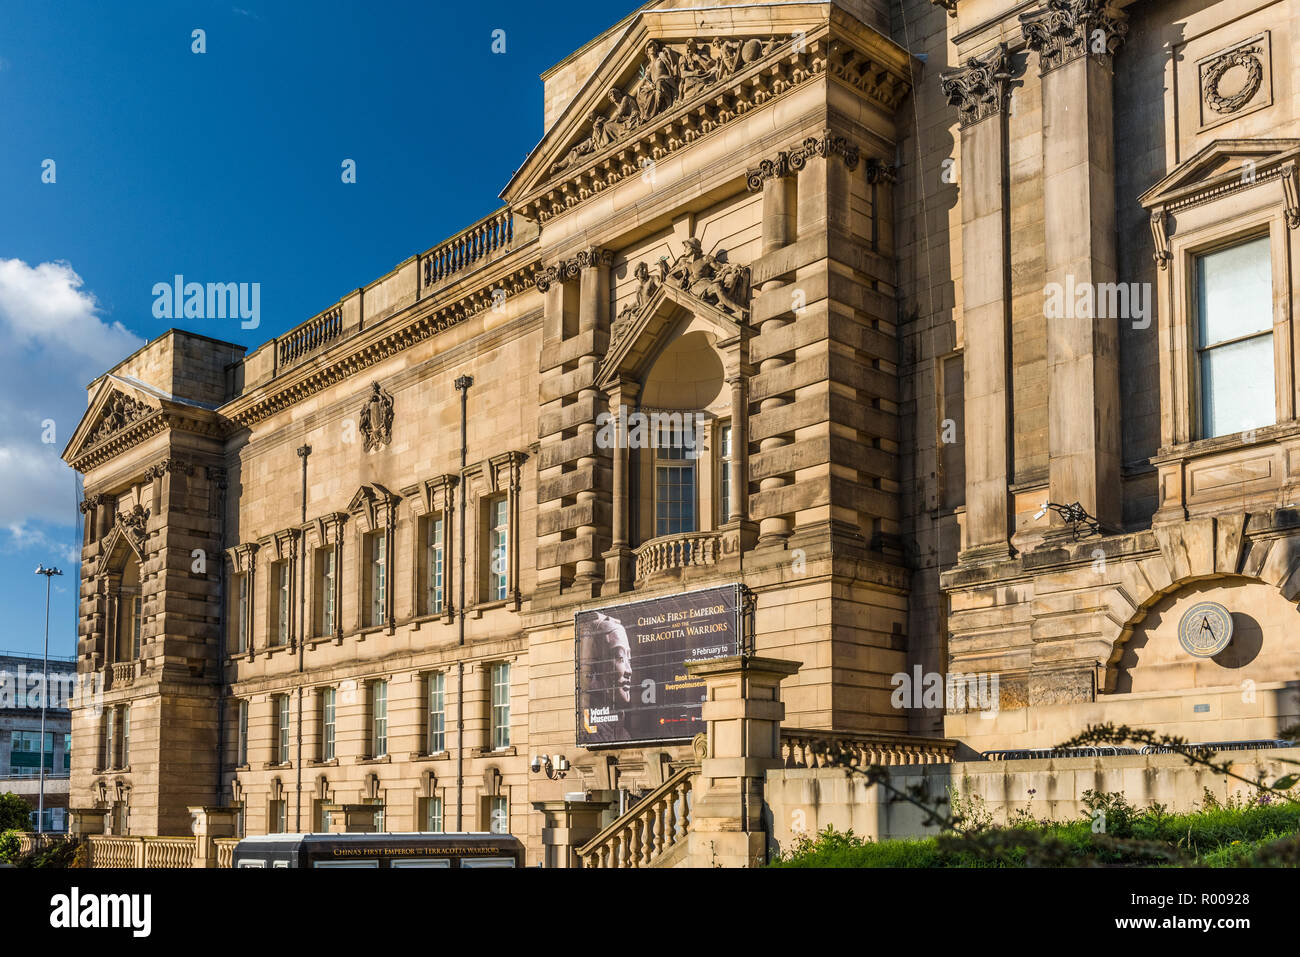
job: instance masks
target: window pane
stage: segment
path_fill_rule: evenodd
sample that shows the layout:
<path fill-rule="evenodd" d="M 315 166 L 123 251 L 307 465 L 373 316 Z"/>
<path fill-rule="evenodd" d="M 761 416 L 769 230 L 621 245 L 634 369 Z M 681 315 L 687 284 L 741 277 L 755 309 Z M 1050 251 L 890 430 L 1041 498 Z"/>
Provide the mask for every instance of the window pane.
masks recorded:
<path fill-rule="evenodd" d="M 332 549 L 323 551 L 322 558 L 321 594 L 322 598 L 322 635 L 332 634 L 334 630 L 335 594 L 334 568 L 335 558 L 334 553 Z"/>
<path fill-rule="evenodd" d="M 504 497 L 493 502 L 490 507 L 491 531 L 490 535 L 489 600 L 506 600 L 508 593 L 508 501 Z"/>
<path fill-rule="evenodd" d="M 428 520 L 428 541 L 426 563 L 428 579 L 427 614 L 434 614 L 442 611 L 443 597 L 443 567 L 444 559 L 443 536 L 443 519 L 439 517 Z"/>
<path fill-rule="evenodd" d="M 373 703 L 373 757 L 381 757 L 387 754 L 387 719 L 386 696 L 387 687 L 385 681 L 377 681 L 372 685 Z"/>
<path fill-rule="evenodd" d="M 247 601 L 248 583 L 246 575 L 239 575 L 239 593 L 237 613 L 237 628 L 238 642 L 237 647 L 239 651 L 247 651 Z"/>
<path fill-rule="evenodd" d="M 1276 423 L 1272 335 L 1266 335 L 1204 351 L 1201 356 L 1204 438 L 1246 431 Z"/>
<path fill-rule="evenodd" d="M 508 814 L 507 799 L 503 797 L 492 797 L 490 800 L 489 829 L 491 833 L 504 834 L 508 833 Z"/>
<path fill-rule="evenodd" d="M 695 467 L 693 463 L 686 465 L 661 466 L 656 467 L 656 536 L 683 533 L 697 530 L 695 520 Z"/>
<path fill-rule="evenodd" d="M 510 731 L 509 727 L 510 717 L 510 667 L 507 662 L 493 666 L 492 672 L 492 748 L 505 748 L 510 746 Z"/>
<path fill-rule="evenodd" d="M 1198 257 L 1196 264 L 1200 334 L 1199 344 L 1202 348 L 1255 333 L 1271 330 L 1273 325 L 1273 303 L 1269 238 L 1265 236 L 1258 239 Z"/>
<path fill-rule="evenodd" d="M 429 675 L 429 707 L 428 724 L 429 730 L 428 753 L 435 754 L 445 750 L 445 676 L 441 673 Z"/>

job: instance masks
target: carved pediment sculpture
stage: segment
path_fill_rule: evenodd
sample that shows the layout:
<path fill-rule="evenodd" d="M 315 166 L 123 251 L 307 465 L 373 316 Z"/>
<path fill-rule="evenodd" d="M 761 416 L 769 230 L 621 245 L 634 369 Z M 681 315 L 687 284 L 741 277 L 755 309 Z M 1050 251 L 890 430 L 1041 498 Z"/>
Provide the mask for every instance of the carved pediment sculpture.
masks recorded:
<path fill-rule="evenodd" d="M 92 442 L 98 442 L 123 429 L 154 411 L 146 404 L 122 393 L 115 393 L 105 406 L 103 415 L 92 436 Z"/>
<path fill-rule="evenodd" d="M 748 319 L 750 294 L 750 268 L 728 262 L 723 258 L 704 252 L 700 240 L 690 236 L 683 243 L 683 252 L 670 264 L 662 258 L 653 266 L 643 261 L 637 264 L 633 272 L 638 284 L 632 301 L 624 305 L 613 321 L 611 329 L 610 351 L 637 325 L 634 320 L 644 311 L 661 287 L 667 286 L 681 290 L 714 307 L 736 321 L 743 322 Z"/>
<path fill-rule="evenodd" d="M 359 425 L 364 439 L 364 448 L 366 452 L 377 450 L 390 442 L 393 419 L 393 397 L 377 383 L 373 381 L 371 394 L 367 398 L 360 415 Z"/>
<path fill-rule="evenodd" d="M 715 38 L 710 41 L 690 39 L 680 46 L 652 38 L 644 45 L 645 60 L 633 82 L 622 87 L 614 86 L 606 93 L 610 106 L 606 114 L 594 109 L 588 116 L 588 133 L 573 143 L 562 159 L 552 165 L 551 172 L 558 173 L 623 138 L 669 109 L 733 75 L 743 67 L 767 56 L 782 41 L 775 38 L 739 40 Z"/>
<path fill-rule="evenodd" d="M 144 544 L 147 532 L 147 523 L 150 511 L 137 503 L 130 511 L 118 514 L 118 523 L 130 538 L 136 549 L 141 555 L 144 551 Z"/>

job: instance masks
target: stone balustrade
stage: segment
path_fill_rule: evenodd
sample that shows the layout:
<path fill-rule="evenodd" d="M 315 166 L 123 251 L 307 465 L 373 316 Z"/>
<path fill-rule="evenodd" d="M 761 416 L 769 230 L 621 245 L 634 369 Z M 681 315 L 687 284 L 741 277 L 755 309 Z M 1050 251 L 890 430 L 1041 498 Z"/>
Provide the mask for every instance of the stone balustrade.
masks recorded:
<path fill-rule="evenodd" d="M 233 868 L 233 856 L 234 850 L 240 839 L 238 838 L 223 838 L 214 840 L 216 851 L 216 868 Z"/>
<path fill-rule="evenodd" d="M 656 866 L 674 848 L 684 844 L 691 827 L 693 781 L 699 770 L 698 765 L 690 765 L 680 769 L 577 851 L 584 868 L 642 868 Z"/>
<path fill-rule="evenodd" d="M 88 863 L 91 868 L 192 868 L 194 859 L 195 849 L 195 838 L 179 837 L 153 837 L 91 836 L 86 839 L 89 845 Z"/>
<path fill-rule="evenodd" d="M 510 249 L 515 238 L 512 211 L 507 207 L 493 213 L 430 250 L 421 257 L 423 284 L 426 290 L 449 281 L 458 274 L 485 262 Z"/>
<path fill-rule="evenodd" d="M 343 331 L 343 315 L 341 306 L 335 306 L 292 330 L 277 339 L 278 365 L 282 369 L 292 366 L 341 338 Z"/>
<path fill-rule="evenodd" d="M 137 670 L 135 661 L 124 661 L 111 664 L 111 673 L 109 686 L 113 688 L 122 688 L 130 686 L 135 679 Z"/>
<path fill-rule="evenodd" d="M 781 757 L 785 769 L 807 769 L 841 766 L 863 768 L 873 765 L 951 764 L 957 742 L 947 739 L 939 739 L 884 732 L 854 733 L 781 728 Z"/>
<path fill-rule="evenodd" d="M 661 572 L 695 566 L 711 566 L 718 562 L 722 553 L 722 535 L 718 532 L 709 531 L 676 534 L 652 539 L 635 549 L 635 579 L 641 581 Z"/>

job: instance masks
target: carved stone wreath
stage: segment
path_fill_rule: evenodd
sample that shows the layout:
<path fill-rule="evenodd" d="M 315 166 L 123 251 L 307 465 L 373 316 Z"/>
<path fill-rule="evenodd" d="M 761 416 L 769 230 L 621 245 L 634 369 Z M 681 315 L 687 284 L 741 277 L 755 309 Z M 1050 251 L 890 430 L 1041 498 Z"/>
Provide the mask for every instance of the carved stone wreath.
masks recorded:
<path fill-rule="evenodd" d="M 1209 64 L 1203 77 L 1202 90 L 1205 103 L 1211 109 L 1220 114 L 1229 114 L 1239 111 L 1254 97 L 1261 87 L 1264 74 L 1263 65 L 1258 55 L 1262 53 L 1261 47 L 1245 47 L 1225 54 Z M 1219 85 L 1225 73 L 1230 69 L 1239 66 L 1247 71 L 1246 80 L 1238 91 L 1229 97 L 1219 93 Z"/>

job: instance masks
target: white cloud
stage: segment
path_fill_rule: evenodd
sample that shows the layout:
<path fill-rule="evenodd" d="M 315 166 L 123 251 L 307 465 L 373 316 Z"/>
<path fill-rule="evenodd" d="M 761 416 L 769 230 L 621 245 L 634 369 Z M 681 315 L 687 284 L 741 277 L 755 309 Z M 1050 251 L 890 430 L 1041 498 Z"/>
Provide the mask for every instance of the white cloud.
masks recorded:
<path fill-rule="evenodd" d="M 83 280 L 66 261 L 31 266 L 19 259 L 0 259 L 0 340 L 8 347 L 0 352 L 0 528 L 7 529 L 13 548 L 57 546 L 31 527 L 34 521 L 67 528 L 75 522 L 74 474 L 58 458 L 86 408 L 86 384 L 144 344 L 143 340 L 118 323 L 104 321 L 94 297 L 83 288 Z"/>

